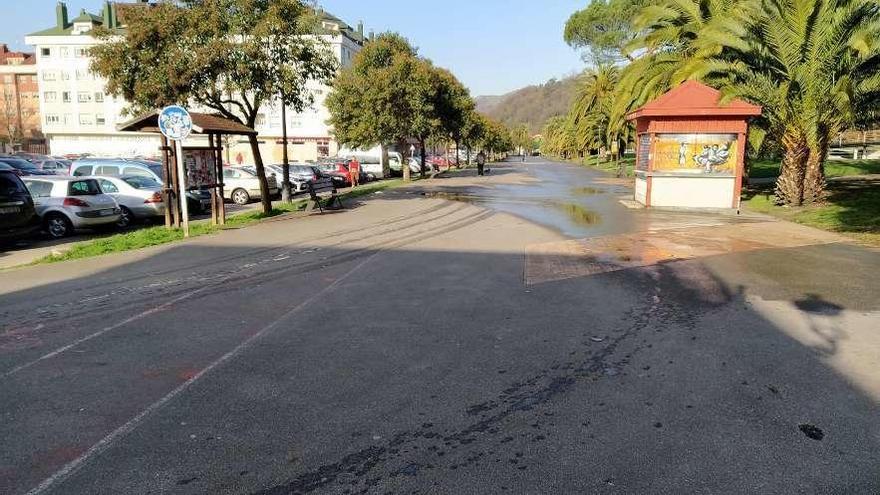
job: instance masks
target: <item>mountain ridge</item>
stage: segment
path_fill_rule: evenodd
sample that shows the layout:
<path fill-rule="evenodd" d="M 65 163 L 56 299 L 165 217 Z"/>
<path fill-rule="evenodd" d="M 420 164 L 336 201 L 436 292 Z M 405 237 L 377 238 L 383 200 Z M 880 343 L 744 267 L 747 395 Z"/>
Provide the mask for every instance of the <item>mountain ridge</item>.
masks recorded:
<path fill-rule="evenodd" d="M 477 111 L 487 116 L 499 121 L 512 128 L 522 124 L 527 124 L 532 134 L 540 133 L 546 121 L 553 117 L 566 114 L 574 97 L 578 76 L 574 75 L 559 79 L 552 78 L 545 83 L 527 86 L 502 95 L 489 95 L 477 96 L 475 100 Z"/>

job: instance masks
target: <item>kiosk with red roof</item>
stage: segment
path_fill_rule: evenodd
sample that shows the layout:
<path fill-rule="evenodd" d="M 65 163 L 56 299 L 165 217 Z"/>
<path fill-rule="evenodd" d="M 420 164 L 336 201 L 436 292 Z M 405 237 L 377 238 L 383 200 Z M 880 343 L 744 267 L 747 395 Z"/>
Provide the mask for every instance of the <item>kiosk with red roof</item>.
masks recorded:
<path fill-rule="evenodd" d="M 724 208 L 738 209 L 742 182 L 748 120 L 761 114 L 761 107 L 738 99 L 722 104 L 720 92 L 697 81 L 688 81 L 628 115 L 626 119 L 635 121 L 637 134 L 637 154 L 635 170 L 635 200 L 647 207 Z"/>

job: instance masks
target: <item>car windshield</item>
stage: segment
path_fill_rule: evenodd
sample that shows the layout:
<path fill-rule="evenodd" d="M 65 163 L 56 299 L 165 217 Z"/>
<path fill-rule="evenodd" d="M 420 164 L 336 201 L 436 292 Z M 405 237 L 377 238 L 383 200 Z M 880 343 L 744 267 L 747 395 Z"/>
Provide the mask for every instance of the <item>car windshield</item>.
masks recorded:
<path fill-rule="evenodd" d="M 238 170 L 240 170 L 255 177 L 257 174 L 256 169 L 251 167 L 242 167 Z"/>
<path fill-rule="evenodd" d="M 102 193 L 97 181 L 93 179 L 87 179 L 83 180 L 79 180 L 70 182 L 68 188 L 68 194 L 72 196 L 97 195 Z"/>
<path fill-rule="evenodd" d="M 131 186 L 137 189 L 155 189 L 163 187 L 160 183 L 153 179 L 148 177 L 138 176 L 123 177 L 122 180 Z"/>
<path fill-rule="evenodd" d="M 147 168 L 156 175 L 156 176 L 164 179 L 163 168 L 160 164 L 149 164 L 151 165 L 147 165 Z"/>
<path fill-rule="evenodd" d="M 37 170 L 37 168 L 34 164 L 22 159 L 16 158 L 4 158 L 0 160 L 0 161 L 7 164 L 12 167 L 21 170 Z"/>

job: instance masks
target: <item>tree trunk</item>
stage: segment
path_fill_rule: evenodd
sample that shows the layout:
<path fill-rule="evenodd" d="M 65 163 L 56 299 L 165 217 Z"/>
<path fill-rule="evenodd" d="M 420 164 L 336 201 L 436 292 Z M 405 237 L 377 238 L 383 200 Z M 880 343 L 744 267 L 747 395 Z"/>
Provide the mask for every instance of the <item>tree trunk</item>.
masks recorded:
<path fill-rule="evenodd" d="M 467 153 L 466 160 L 466 166 L 469 166 L 471 161 L 471 148 L 469 144 L 466 144 L 467 151 L 465 152 Z"/>
<path fill-rule="evenodd" d="M 405 153 L 407 153 L 406 146 L 406 140 L 402 140 L 398 142 L 398 151 L 401 155 L 402 161 L 401 165 L 402 177 L 404 181 L 410 181 L 411 179 L 410 175 L 409 162 L 410 157 Z"/>
<path fill-rule="evenodd" d="M 816 148 L 811 149 L 806 163 L 806 167 L 804 185 L 804 193 L 803 203 L 808 204 L 823 200 L 825 195 L 826 179 L 824 167 L 824 163 L 827 156 L 828 146 L 827 140 L 822 139 Z"/>
<path fill-rule="evenodd" d="M 258 137 L 255 135 L 249 135 L 249 141 L 252 153 L 254 157 L 255 166 L 260 186 L 261 196 L 262 212 L 267 215 L 271 212 L 272 208 L 271 199 L 269 196 L 268 182 L 266 177 L 265 170 L 260 151 L 258 141 Z"/>
<path fill-rule="evenodd" d="M 806 164 L 809 154 L 809 149 L 802 134 L 795 132 L 788 132 L 782 136 L 782 145 L 784 151 L 780 174 L 777 180 L 775 189 L 776 203 L 780 205 L 799 206 L 803 204 L 804 196 L 804 182 L 806 170 Z"/>
<path fill-rule="evenodd" d="M 426 159 L 426 152 L 425 139 L 423 138 L 419 140 L 420 146 L 420 156 L 421 160 L 420 167 L 420 176 L 423 180 L 426 176 L 426 166 L 427 168 Z"/>
<path fill-rule="evenodd" d="M 458 170 L 460 167 L 460 141 L 461 140 L 457 139 L 455 140 L 456 160 L 455 158 L 456 165 L 455 165 Z"/>
<path fill-rule="evenodd" d="M 282 125 L 283 147 L 282 174 L 282 198 L 283 202 L 290 204 L 292 200 L 290 177 L 290 171 L 288 151 L 288 141 L 286 115 L 286 105 L 282 97 Z"/>

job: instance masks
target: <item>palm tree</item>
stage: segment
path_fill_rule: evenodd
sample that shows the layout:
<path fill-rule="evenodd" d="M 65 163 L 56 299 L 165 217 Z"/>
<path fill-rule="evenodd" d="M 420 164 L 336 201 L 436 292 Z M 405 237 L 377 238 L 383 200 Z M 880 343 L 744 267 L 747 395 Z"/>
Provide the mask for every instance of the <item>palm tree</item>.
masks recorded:
<path fill-rule="evenodd" d="M 604 64 L 592 70 L 586 71 L 579 80 L 574 101 L 567 117 L 568 121 L 567 125 L 571 128 L 574 134 L 574 144 L 578 152 L 586 154 L 592 149 L 610 148 L 608 125 L 615 92 L 619 81 L 619 69 L 611 64 Z"/>
<path fill-rule="evenodd" d="M 723 52 L 703 62 L 700 71 L 720 85 L 727 97 L 742 97 L 763 105 L 769 132 L 782 144 L 784 155 L 775 195 L 780 204 L 799 205 L 822 199 L 825 185 L 824 164 L 831 139 L 839 132 L 855 124 L 867 114 L 876 112 L 880 101 L 880 5 L 874 0 L 762 0 L 760 11 L 749 21 L 739 37 L 722 41 Z"/>

